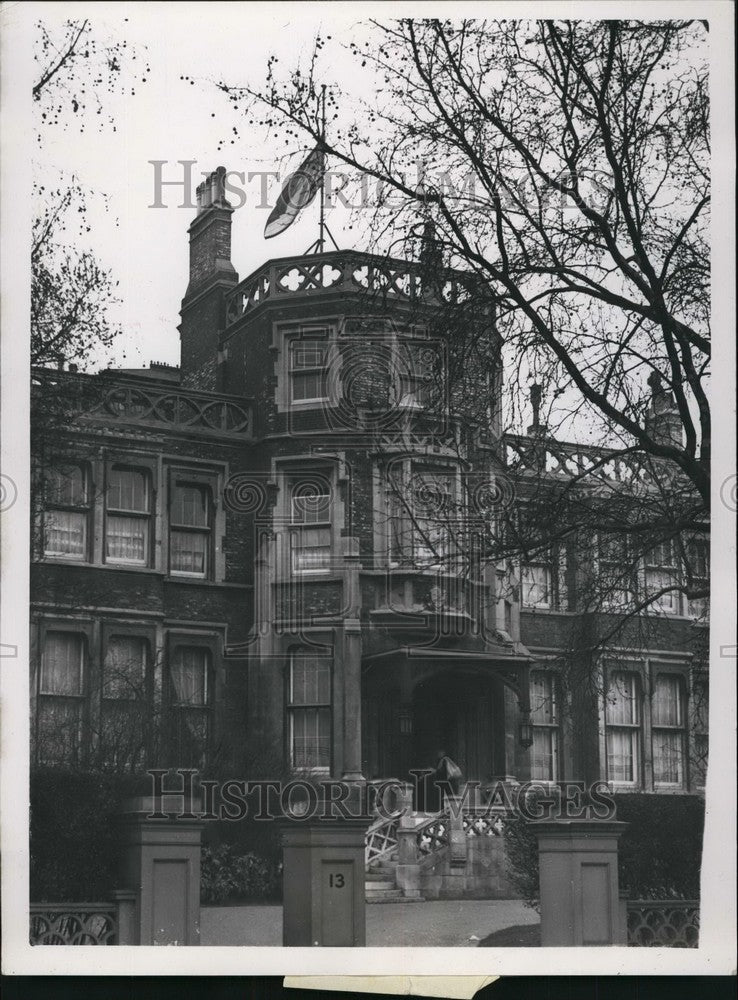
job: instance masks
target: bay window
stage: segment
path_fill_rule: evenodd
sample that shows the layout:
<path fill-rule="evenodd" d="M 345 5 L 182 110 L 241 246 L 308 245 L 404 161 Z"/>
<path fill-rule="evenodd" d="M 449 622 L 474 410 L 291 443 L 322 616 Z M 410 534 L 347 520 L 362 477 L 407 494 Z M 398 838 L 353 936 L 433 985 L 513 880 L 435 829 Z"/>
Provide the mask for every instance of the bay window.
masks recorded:
<path fill-rule="evenodd" d="M 50 631 L 45 632 L 39 673 L 37 707 L 37 743 L 39 763 L 46 764 L 77 763 L 80 756 L 85 695 L 85 640 L 82 634 L 69 631 Z"/>
<path fill-rule="evenodd" d="M 605 698 L 606 743 L 608 780 L 616 784 L 638 785 L 640 770 L 640 713 L 637 674 L 630 672 L 611 672 L 609 679 L 609 683 Z"/>
<path fill-rule="evenodd" d="M 206 485 L 192 483 L 174 478 L 169 507 L 170 529 L 169 539 L 170 569 L 171 574 L 205 578 L 210 574 L 212 522 L 212 498 L 210 489 Z"/>
<path fill-rule="evenodd" d="M 147 566 L 149 562 L 151 522 L 151 486 L 147 470 L 117 465 L 113 465 L 108 473 L 106 504 L 105 553 L 106 561 L 130 565 Z"/>
<path fill-rule="evenodd" d="M 289 731 L 290 761 L 293 770 L 314 770 L 329 771 L 331 760 L 331 661 L 329 657 L 315 655 L 305 651 L 296 651 L 290 654 L 287 707 Z"/>
<path fill-rule="evenodd" d="M 677 675 L 658 673 L 654 682 L 651 702 L 653 771 L 655 787 L 682 787 L 684 783 L 684 743 L 685 737 L 682 686 L 681 678 Z"/>
<path fill-rule="evenodd" d="M 84 561 L 88 558 L 88 544 L 90 509 L 90 489 L 87 465 L 71 464 L 49 468 L 46 473 L 45 490 L 46 498 L 44 520 L 44 555 L 71 560 Z"/>

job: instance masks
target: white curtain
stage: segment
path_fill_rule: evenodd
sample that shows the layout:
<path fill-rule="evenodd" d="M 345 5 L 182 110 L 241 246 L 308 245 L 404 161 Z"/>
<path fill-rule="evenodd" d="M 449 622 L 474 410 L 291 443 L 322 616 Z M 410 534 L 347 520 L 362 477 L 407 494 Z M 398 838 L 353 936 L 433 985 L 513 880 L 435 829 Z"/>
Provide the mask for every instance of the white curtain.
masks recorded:
<path fill-rule="evenodd" d="M 636 756 L 636 732 L 631 730 L 622 730 L 612 729 L 607 732 L 608 777 L 610 781 L 631 783 L 635 782 L 637 765 Z"/>
<path fill-rule="evenodd" d="M 106 554 L 108 558 L 123 561 L 142 564 L 147 560 L 147 545 L 148 519 L 112 515 L 108 515 L 106 534 Z"/>
<path fill-rule="evenodd" d="M 83 693 L 83 643 L 81 635 L 64 632 L 47 632 L 42 660 L 40 684 L 40 693 L 63 696 L 77 696 Z"/>
<path fill-rule="evenodd" d="M 55 510 L 45 513 L 45 545 L 44 550 L 46 555 L 60 555 L 77 557 L 81 559 L 85 556 L 87 514 L 82 512 L 62 511 Z"/>
<path fill-rule="evenodd" d="M 205 706 L 207 702 L 207 666 L 208 656 L 207 649 L 180 647 L 175 652 L 170 670 L 171 679 L 174 687 L 175 704 L 185 706 Z"/>

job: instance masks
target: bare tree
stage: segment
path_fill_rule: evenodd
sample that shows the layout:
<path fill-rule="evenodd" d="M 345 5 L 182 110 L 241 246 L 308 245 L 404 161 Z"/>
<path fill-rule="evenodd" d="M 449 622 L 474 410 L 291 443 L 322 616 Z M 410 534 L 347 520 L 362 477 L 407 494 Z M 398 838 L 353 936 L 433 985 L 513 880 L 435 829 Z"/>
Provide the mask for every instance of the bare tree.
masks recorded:
<path fill-rule="evenodd" d="M 497 303 L 497 322 L 507 345 L 506 370 L 513 380 L 546 382 L 553 407 L 547 423 L 577 427 L 586 422 L 591 436 L 612 448 L 671 460 L 707 505 L 709 496 L 710 418 L 705 384 L 709 365 L 709 149 L 705 26 L 700 22 L 403 21 L 375 25 L 365 45 L 350 45 L 361 70 L 369 74 L 371 102 L 332 91 L 333 124 L 323 141 L 314 96 L 326 78 L 322 65 L 327 39 L 319 38 L 310 65 L 278 79 L 276 61 L 270 61 L 263 89 L 220 84 L 235 106 L 261 125 L 323 143 L 332 163 L 379 182 L 383 193 L 372 216 L 373 234 L 394 245 L 416 238 L 418 217 L 430 210 L 446 261 L 482 277 Z M 682 442 L 663 440 L 646 425 L 647 378 L 655 371 L 675 398 Z M 408 180 L 407 168 L 421 162 L 425 175 L 420 184 Z"/>
<path fill-rule="evenodd" d="M 31 261 L 32 270 L 31 365 L 84 364 L 109 347 L 120 332 L 120 326 L 109 319 L 109 310 L 117 301 L 115 295 L 116 281 L 84 241 L 91 228 L 88 209 L 92 194 L 74 177 L 48 183 L 48 167 L 43 178 L 34 180 L 35 215 L 33 223 Z M 43 20 L 38 22 L 35 54 L 38 72 L 33 88 L 37 144 L 42 148 L 49 130 L 115 129 L 115 114 L 104 102 L 105 94 L 135 93 L 136 76 L 133 65 L 140 56 L 125 40 L 102 40 L 95 36 L 90 19 L 64 21 L 58 29 L 51 29 Z M 140 73 L 141 82 L 147 80 L 148 64 Z"/>

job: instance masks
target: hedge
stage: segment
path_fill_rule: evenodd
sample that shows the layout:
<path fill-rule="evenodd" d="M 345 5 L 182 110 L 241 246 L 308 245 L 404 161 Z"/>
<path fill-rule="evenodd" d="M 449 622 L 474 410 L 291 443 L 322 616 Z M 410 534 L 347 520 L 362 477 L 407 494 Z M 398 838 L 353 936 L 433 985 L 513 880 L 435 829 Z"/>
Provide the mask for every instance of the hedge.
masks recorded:
<path fill-rule="evenodd" d="M 616 818 L 629 824 L 619 843 L 619 876 L 621 891 L 632 899 L 700 899 L 700 876 L 704 819 L 704 799 L 695 795 L 640 794 L 615 794 Z M 537 908 L 539 891 L 538 849 L 533 823 L 519 817 L 507 824 L 505 841 L 509 878 L 527 905 Z"/>
<path fill-rule="evenodd" d="M 101 902 L 110 900 L 113 889 L 120 888 L 118 873 L 120 850 L 115 819 L 126 797 L 151 793 L 150 779 L 146 778 L 78 772 L 62 769 L 34 769 L 30 782 L 30 894 L 32 902 Z M 279 832 L 275 823 L 255 821 L 249 816 L 241 822 L 214 821 L 205 823 L 203 834 L 203 902 L 231 899 L 278 899 L 281 893 L 280 865 L 281 855 Z"/>
<path fill-rule="evenodd" d="M 108 901 L 111 890 L 118 887 L 117 872 L 119 852 L 114 818 L 124 798 L 143 793 L 139 779 L 110 775 L 75 772 L 58 769 L 38 769 L 30 774 L 30 894 L 32 902 Z"/>

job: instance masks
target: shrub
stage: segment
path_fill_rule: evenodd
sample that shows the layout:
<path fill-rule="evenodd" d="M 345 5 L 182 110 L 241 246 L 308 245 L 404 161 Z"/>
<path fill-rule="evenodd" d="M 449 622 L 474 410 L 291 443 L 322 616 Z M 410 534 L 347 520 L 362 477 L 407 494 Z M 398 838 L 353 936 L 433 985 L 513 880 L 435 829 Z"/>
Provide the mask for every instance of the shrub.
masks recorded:
<path fill-rule="evenodd" d="M 704 801 L 700 796 L 639 794 L 615 794 L 616 818 L 629 824 L 619 843 L 619 878 L 621 891 L 634 899 L 700 899 L 700 874 L 704 818 Z M 534 830 L 536 824 L 519 817 L 506 825 L 505 842 L 509 879 L 527 905 L 537 909 L 539 900 L 539 873 L 537 840 Z"/>
<path fill-rule="evenodd" d="M 219 903 L 231 900 L 238 901 L 249 899 L 265 899 L 274 898 L 278 895 L 280 879 L 279 866 L 269 859 L 252 852 L 237 854 L 233 847 L 227 844 L 223 844 L 217 847 L 203 847 L 201 854 L 201 903 Z"/>
<path fill-rule="evenodd" d="M 538 842 L 532 827 L 535 825 L 519 816 L 505 824 L 504 839 L 509 881 L 520 895 L 525 905 L 539 910 L 539 883 Z"/>

